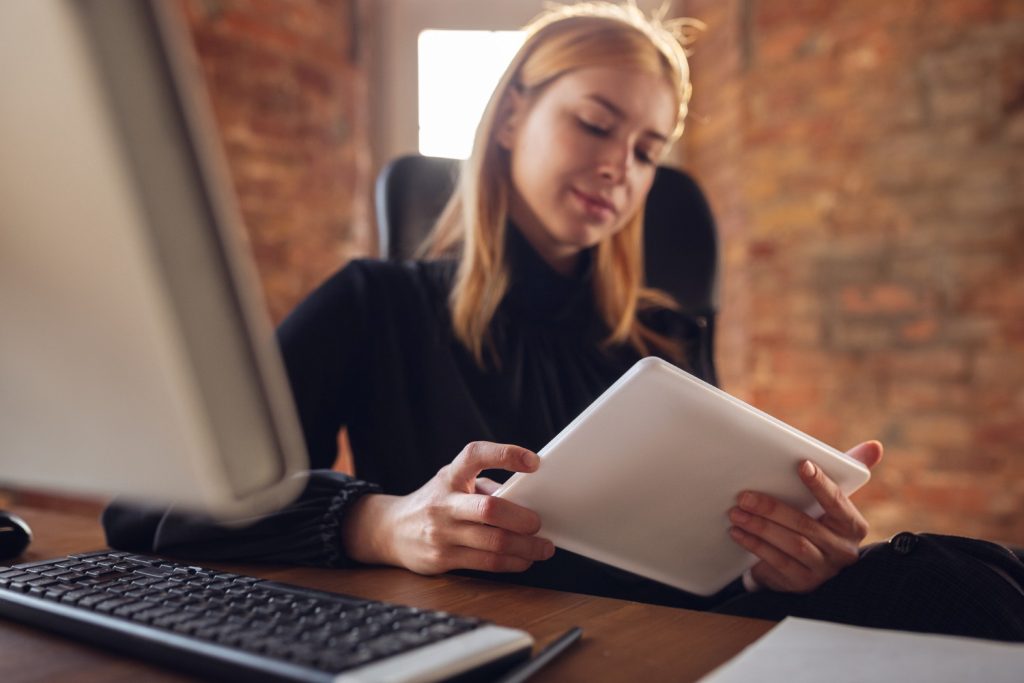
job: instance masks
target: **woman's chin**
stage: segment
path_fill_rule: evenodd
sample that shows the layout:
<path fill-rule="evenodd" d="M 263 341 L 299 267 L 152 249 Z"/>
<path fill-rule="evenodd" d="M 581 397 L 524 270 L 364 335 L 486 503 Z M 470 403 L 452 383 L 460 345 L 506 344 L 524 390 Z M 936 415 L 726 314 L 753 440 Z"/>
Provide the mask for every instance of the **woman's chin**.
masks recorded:
<path fill-rule="evenodd" d="M 574 245 L 579 250 L 590 249 L 617 232 L 616 226 L 608 222 L 602 221 L 598 222 L 588 221 L 572 226 L 566 233 L 565 243 Z"/>

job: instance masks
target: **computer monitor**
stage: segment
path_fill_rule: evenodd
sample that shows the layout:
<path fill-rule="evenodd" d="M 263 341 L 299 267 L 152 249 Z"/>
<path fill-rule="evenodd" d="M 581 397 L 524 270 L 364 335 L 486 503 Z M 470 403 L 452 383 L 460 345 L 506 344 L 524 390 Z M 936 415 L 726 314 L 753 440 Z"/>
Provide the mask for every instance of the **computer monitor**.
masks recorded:
<path fill-rule="evenodd" d="M 199 66 L 173 2 L 130 0 L 6 0 L 0 4 L 0 412 L 0 485 L 104 496 L 119 494 L 141 501 L 177 504 L 231 517 L 262 512 L 285 504 L 299 492 L 308 460 L 282 364 L 260 296 L 205 94 Z"/>

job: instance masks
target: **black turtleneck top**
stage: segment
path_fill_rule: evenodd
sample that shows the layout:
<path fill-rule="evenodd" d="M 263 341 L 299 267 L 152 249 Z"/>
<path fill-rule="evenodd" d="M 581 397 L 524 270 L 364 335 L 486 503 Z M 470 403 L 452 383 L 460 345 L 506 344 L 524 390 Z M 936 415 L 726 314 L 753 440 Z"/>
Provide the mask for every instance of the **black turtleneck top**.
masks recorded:
<path fill-rule="evenodd" d="M 641 357 L 631 346 L 603 347 L 607 329 L 593 308 L 590 253 L 584 253 L 577 274 L 566 278 L 553 271 L 511 225 L 507 243 L 511 277 L 509 287 L 489 330 L 500 361 L 481 368 L 454 335 L 447 305 L 456 267 L 452 261 L 392 262 L 357 260 L 349 263 L 302 302 L 279 328 L 279 340 L 309 452 L 312 474 L 304 494 L 292 505 L 245 528 L 227 529 L 194 516 L 113 503 L 103 514 L 109 543 L 114 547 L 210 560 L 268 561 L 337 566 L 347 565 L 338 530 L 348 505 L 368 491 L 404 495 L 420 487 L 473 440 L 512 443 L 538 451 Z M 554 557 L 520 574 L 475 574 L 481 577 L 629 599 L 690 607 L 707 607 L 710 602 L 558 549 Z M 645 324 L 679 341 L 692 373 L 705 378 L 707 371 L 699 366 L 699 329 L 689 317 L 666 309 L 645 314 Z M 337 438 L 340 428 L 347 427 L 354 458 L 356 479 L 329 470 L 337 457 Z M 510 474 L 490 470 L 486 475 L 501 482 Z"/>

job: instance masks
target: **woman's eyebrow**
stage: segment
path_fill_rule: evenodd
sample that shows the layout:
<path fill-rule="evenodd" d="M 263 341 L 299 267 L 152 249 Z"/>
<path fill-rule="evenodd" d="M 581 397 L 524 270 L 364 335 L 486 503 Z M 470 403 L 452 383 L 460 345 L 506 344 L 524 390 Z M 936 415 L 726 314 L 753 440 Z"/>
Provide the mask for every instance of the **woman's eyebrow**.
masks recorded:
<path fill-rule="evenodd" d="M 593 93 L 586 96 L 591 100 L 602 106 L 621 119 L 626 118 L 626 114 L 620 107 L 610 100 L 599 94 Z M 644 132 L 646 136 L 654 138 L 661 142 L 668 143 L 668 136 L 661 133 L 655 130 L 649 129 Z"/>

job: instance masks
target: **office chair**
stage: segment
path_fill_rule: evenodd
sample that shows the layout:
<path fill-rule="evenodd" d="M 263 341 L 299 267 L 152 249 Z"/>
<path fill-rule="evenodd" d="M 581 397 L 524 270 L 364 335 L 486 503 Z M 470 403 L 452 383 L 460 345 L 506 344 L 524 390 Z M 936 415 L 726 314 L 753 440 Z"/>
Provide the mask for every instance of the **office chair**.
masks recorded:
<path fill-rule="evenodd" d="M 717 307 L 718 247 L 716 227 L 707 201 L 695 181 L 684 172 L 664 166 L 658 167 L 645 209 L 644 250 L 646 285 L 666 291 L 678 302 L 684 312 L 693 317 L 701 331 L 698 359 L 709 382 L 717 383 L 713 354 L 714 325 Z M 411 155 L 395 158 L 381 170 L 376 182 L 375 200 L 381 256 L 394 261 L 412 258 L 421 242 L 429 232 L 455 188 L 461 164 L 458 160 Z"/>

